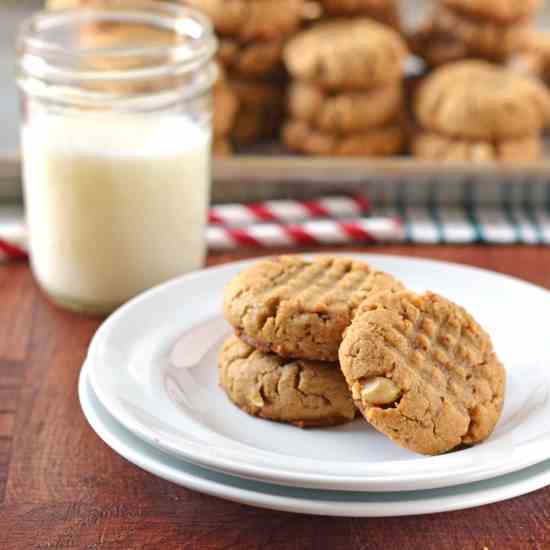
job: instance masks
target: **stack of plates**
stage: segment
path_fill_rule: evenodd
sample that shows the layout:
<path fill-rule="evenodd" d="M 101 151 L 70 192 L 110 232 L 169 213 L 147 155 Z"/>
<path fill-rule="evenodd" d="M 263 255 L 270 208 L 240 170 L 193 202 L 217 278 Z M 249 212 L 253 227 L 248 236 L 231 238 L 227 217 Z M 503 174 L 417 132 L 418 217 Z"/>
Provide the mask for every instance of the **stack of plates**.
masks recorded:
<path fill-rule="evenodd" d="M 151 290 L 128 303 L 107 320 L 95 336 L 80 377 L 80 397 L 85 416 L 100 438 L 124 458 L 157 476 L 192 489 L 250 505 L 302 513 L 363 517 L 430 513 L 469 508 L 518 496 L 550 484 L 550 359 L 548 313 L 550 309 L 550 292 L 502 275 L 446 263 L 382 256 L 355 256 L 395 275 L 416 292 L 430 289 L 464 305 L 489 332 L 508 373 L 508 387 L 504 413 L 492 437 L 479 446 L 435 457 L 421 457 L 398 447 L 371 428 L 364 420 L 333 429 L 305 430 L 252 418 L 232 405 L 217 384 L 217 352 L 230 330 L 221 317 L 223 286 L 249 263 L 233 264 L 192 274 Z"/>

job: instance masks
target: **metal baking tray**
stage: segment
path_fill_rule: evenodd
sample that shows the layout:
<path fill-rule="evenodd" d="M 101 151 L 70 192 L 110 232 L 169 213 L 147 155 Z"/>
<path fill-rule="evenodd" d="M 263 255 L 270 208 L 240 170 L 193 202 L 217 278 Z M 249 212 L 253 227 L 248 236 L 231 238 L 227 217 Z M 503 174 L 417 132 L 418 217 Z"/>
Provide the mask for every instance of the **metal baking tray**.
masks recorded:
<path fill-rule="evenodd" d="M 288 155 L 278 146 L 260 146 L 233 157 L 214 160 L 214 202 L 227 201 L 261 200 L 278 197 L 306 198 L 324 193 L 339 192 L 365 192 L 374 200 L 382 202 L 404 192 L 399 187 L 407 186 L 406 200 L 412 202 L 428 200 L 434 193 L 434 187 L 446 186 L 443 190 L 438 189 L 439 199 L 451 203 L 473 193 L 480 202 L 500 200 L 502 184 L 525 184 L 544 185 L 550 181 L 550 143 L 549 139 L 547 159 L 537 162 L 500 164 L 496 163 L 479 164 L 426 162 L 403 156 L 379 159 L 363 158 L 318 158 Z M 18 111 L 14 75 L 15 56 L 13 50 L 17 23 L 42 5 L 36 0 L 8 3 L 0 7 L 0 118 L 2 125 L 0 132 L 0 202 L 20 198 L 20 162 L 18 150 Z M 432 2 L 428 0 L 400 0 L 406 26 L 413 26 L 424 17 Z M 550 28 L 550 0 L 546 0 L 537 25 L 542 28 Z"/>

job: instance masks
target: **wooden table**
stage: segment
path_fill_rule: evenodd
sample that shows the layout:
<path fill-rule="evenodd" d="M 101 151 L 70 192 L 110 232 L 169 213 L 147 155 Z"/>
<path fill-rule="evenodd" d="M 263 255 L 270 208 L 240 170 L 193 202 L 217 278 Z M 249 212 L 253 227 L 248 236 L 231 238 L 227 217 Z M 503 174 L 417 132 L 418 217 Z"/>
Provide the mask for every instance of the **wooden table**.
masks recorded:
<path fill-rule="evenodd" d="M 254 509 L 186 490 L 147 474 L 115 454 L 90 429 L 81 413 L 77 397 L 77 378 L 89 342 L 100 321 L 77 317 L 51 306 L 35 287 L 26 263 L 0 266 L 0 550 L 120 549 L 184 550 L 282 548 L 286 550 L 318 549 L 451 549 L 550 549 L 550 488 L 507 502 L 461 512 L 409 518 L 368 519 L 321 518 Z M 413 247 L 397 246 L 380 248 L 375 252 L 412 255 L 466 263 L 514 275 L 550 288 L 550 248 L 526 247 Z M 253 250 L 236 254 L 210 255 L 210 265 L 252 256 Z M 527 313 L 510 311 L 510 323 L 516 322 L 515 316 Z"/>

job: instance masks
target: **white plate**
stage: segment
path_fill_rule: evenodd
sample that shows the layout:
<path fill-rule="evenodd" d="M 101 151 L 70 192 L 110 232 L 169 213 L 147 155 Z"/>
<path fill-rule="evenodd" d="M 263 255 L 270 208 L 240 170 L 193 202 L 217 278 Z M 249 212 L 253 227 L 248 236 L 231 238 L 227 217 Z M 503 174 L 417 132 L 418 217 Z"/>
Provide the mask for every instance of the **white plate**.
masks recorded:
<path fill-rule="evenodd" d="M 90 346 L 91 382 L 98 397 L 111 414 L 133 433 L 153 445 L 177 457 L 226 473 L 267 482 L 321 489 L 375 491 L 400 491 L 443 487 L 495 477 L 538 463 L 550 457 L 549 334 L 550 293 L 521 281 L 486 271 L 447 263 L 373 255 L 355 255 L 393 274 L 414 290 L 433 289 L 464 305 L 492 334 L 496 348 L 508 371 L 508 391 L 503 416 L 490 440 L 475 447 L 436 457 L 423 457 L 401 449 L 361 420 L 343 427 L 306 431 L 249 417 L 231 404 L 217 384 L 217 354 L 222 341 L 229 331 L 220 314 L 224 285 L 250 262 L 238 263 L 191 274 L 146 292 L 118 310 L 98 331 Z M 176 362 L 171 359 L 176 342 Z"/>
<path fill-rule="evenodd" d="M 371 493 L 327 491 L 300 489 L 260 483 L 218 473 L 172 458 L 150 446 L 134 436 L 113 419 L 98 401 L 88 381 L 87 371 L 90 367 L 84 366 L 81 373 L 79 387 L 80 402 L 86 418 L 99 437 L 116 452 L 137 466 L 157 476 L 187 488 L 244 504 L 288 512 L 322 515 L 356 517 L 376 517 L 414 515 L 443 512 L 469 508 L 497 502 L 525 494 L 542 488 L 550 484 L 550 461 L 495 479 L 444 489 L 398 493 Z"/>

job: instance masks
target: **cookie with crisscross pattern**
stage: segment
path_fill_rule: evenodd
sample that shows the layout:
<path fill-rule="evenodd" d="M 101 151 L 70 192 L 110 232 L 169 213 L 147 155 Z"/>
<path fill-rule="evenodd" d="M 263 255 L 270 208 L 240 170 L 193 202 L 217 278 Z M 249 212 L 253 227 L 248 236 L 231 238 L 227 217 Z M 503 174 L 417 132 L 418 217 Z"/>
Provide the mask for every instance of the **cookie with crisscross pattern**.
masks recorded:
<path fill-rule="evenodd" d="M 224 299 L 224 315 L 240 337 L 255 348 L 276 353 L 281 356 L 326 361 L 336 361 L 343 332 L 350 323 L 357 307 L 372 293 L 388 290 L 393 291 L 402 289 L 403 285 L 392 276 L 377 270 L 363 262 L 327 256 L 321 256 L 309 261 L 299 256 L 283 256 L 263 260 L 240 273 L 226 288 Z"/>
<path fill-rule="evenodd" d="M 407 290 L 395 293 L 383 293 L 369 298 L 361 305 L 351 325 L 346 331 L 339 353 L 340 364 L 356 404 L 370 424 L 401 446 L 422 454 L 436 454 L 448 451 L 462 444 L 475 444 L 487 438 L 493 430 L 501 414 L 505 390 L 505 372 L 495 353 L 489 336 L 464 309 L 442 297 L 429 292 L 420 296 Z"/>

